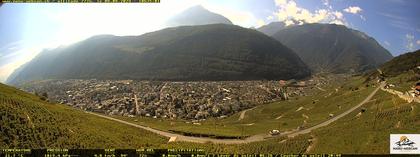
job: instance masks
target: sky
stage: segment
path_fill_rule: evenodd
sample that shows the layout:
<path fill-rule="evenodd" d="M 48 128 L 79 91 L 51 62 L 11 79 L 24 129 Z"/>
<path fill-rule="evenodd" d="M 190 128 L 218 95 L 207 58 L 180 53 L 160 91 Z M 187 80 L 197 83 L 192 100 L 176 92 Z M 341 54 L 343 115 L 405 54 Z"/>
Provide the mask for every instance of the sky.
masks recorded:
<path fill-rule="evenodd" d="M 29 61 L 44 49 L 49 49 L 72 44 L 97 34 L 109 34 L 121 36 L 128 35 L 139 35 L 165 28 L 164 22 L 172 16 L 192 6 L 200 5 L 209 10 L 227 17 L 236 25 L 248 28 L 256 28 L 274 21 L 282 21 L 289 25 L 295 25 L 307 23 L 331 23 L 343 25 L 364 32 L 375 39 L 395 56 L 408 52 L 420 49 L 420 0 L 415 0 L 161 0 L 161 3 L 116 3 L 110 4 L 90 3 L 78 4 L 38 3 L 26 4 L 22 3 L 16 4 L 7 3 L 0 6 L 0 82 L 4 82 L 7 78 L 16 68 Z"/>

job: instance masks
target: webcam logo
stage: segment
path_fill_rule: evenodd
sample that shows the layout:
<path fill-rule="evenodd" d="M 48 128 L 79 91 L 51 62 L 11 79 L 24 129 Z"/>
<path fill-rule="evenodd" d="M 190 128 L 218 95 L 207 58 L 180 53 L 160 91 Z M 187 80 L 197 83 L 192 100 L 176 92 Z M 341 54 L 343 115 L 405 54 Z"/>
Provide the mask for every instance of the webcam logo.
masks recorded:
<path fill-rule="evenodd" d="M 408 136 L 401 136 L 399 141 L 395 142 L 395 144 L 401 147 L 402 146 L 409 146 L 413 147 L 414 143 L 415 144 L 414 142 L 409 140 L 407 137 Z"/>
<path fill-rule="evenodd" d="M 393 154 L 420 154 L 420 150 L 418 144 L 416 144 L 420 142 L 420 134 L 391 134 L 390 137 L 390 153 Z"/>

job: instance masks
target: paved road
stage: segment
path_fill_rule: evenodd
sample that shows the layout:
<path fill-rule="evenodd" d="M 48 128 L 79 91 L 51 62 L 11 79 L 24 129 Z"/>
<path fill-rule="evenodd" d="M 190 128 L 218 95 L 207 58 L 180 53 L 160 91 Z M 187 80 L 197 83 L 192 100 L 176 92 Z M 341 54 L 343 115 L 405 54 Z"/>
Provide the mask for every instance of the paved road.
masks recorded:
<path fill-rule="evenodd" d="M 254 135 L 242 140 L 236 139 L 216 139 L 204 137 L 194 137 L 171 133 L 159 130 L 144 126 L 136 124 L 114 118 L 99 114 L 90 112 L 87 113 L 104 118 L 115 121 L 135 127 L 143 129 L 157 134 L 163 136 L 170 138 L 171 137 L 177 137 L 175 141 L 181 141 L 199 143 L 204 143 L 208 142 L 228 144 L 237 144 L 253 142 L 265 140 L 271 137 L 270 135 L 266 134 L 260 134 Z M 335 121 L 343 117 L 352 112 L 370 100 L 376 93 L 379 89 L 385 85 L 384 81 L 380 86 L 375 89 L 372 93 L 361 102 L 355 106 L 348 110 L 324 122 L 309 128 L 301 130 L 295 131 L 284 132 L 281 134 L 289 137 L 293 137 L 302 134 L 310 133 L 313 130 L 326 126 Z"/>
<path fill-rule="evenodd" d="M 370 100 L 376 93 L 379 89 L 385 85 L 385 82 L 382 82 L 380 86 L 379 86 L 371 93 L 361 102 L 355 106 L 344 112 L 322 123 L 316 125 L 312 127 L 302 130 L 292 133 L 291 133 L 286 136 L 291 137 L 293 137 L 297 135 L 304 134 L 311 132 L 311 131 L 319 128 L 322 127 L 326 126 L 335 121 L 343 117 L 352 112 Z"/>

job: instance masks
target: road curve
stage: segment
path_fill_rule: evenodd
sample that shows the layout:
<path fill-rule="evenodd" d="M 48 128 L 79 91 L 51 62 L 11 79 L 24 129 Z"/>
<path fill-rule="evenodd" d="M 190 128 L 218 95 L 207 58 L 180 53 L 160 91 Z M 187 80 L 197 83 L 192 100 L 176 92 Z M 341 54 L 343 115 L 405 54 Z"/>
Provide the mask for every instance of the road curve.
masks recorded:
<path fill-rule="evenodd" d="M 380 85 L 361 102 L 357 105 L 342 113 L 328 120 L 316 125 L 309 128 L 291 133 L 286 136 L 291 137 L 293 137 L 297 135 L 304 134 L 311 132 L 311 131 L 319 128 L 322 127 L 326 126 L 335 121 L 343 117 L 352 112 L 367 102 L 375 95 L 377 91 L 385 85 L 385 82 L 382 82 Z"/>
<path fill-rule="evenodd" d="M 266 134 L 260 134 L 254 135 L 242 140 L 238 139 L 217 139 L 205 137 L 194 137 L 177 134 L 163 131 L 140 125 L 131 123 L 129 122 L 114 118 L 99 114 L 91 112 L 86 112 L 88 113 L 100 117 L 118 122 L 149 131 L 157 134 L 163 136 L 170 138 L 171 137 L 177 137 L 175 141 L 181 141 L 199 143 L 203 143 L 210 142 L 214 143 L 231 144 L 238 144 L 261 141 L 267 139 L 272 136 Z M 385 82 L 382 82 L 380 86 L 379 86 L 371 93 L 361 102 L 355 106 L 344 112 L 326 121 L 306 129 L 296 131 L 284 132 L 281 135 L 292 137 L 302 134 L 310 133 L 313 130 L 326 126 L 335 121 L 343 117 L 352 112 L 370 100 L 376 93 L 379 89 L 385 85 Z"/>

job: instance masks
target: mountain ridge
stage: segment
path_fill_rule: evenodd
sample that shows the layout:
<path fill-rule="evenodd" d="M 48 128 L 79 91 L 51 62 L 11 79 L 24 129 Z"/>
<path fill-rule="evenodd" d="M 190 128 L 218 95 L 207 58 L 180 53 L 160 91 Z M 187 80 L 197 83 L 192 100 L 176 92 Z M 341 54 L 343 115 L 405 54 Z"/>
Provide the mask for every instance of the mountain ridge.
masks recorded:
<path fill-rule="evenodd" d="M 355 72 L 363 71 L 374 68 L 391 59 L 393 56 L 374 39 L 362 32 L 344 27 L 346 26 L 331 24 L 305 24 L 288 27 L 279 31 L 273 35 L 273 37 L 296 52 L 311 69 L 317 72 L 324 71 L 336 73 Z"/>
<path fill-rule="evenodd" d="M 185 10 L 166 21 L 166 25 L 170 27 L 183 26 L 199 25 L 216 24 L 233 24 L 230 20 L 222 15 L 212 12 L 206 9 L 202 6 L 201 5 L 197 5 L 189 8 Z"/>
<path fill-rule="evenodd" d="M 25 81 L 48 79 L 68 79 L 72 78 L 83 79 L 87 78 L 110 79 L 135 79 L 158 80 L 247 80 L 270 79 L 282 79 L 303 78 L 309 76 L 310 72 L 306 66 L 294 52 L 277 41 L 255 30 L 247 29 L 235 25 L 214 24 L 210 25 L 172 27 L 138 36 L 97 36 L 89 38 L 73 45 L 52 50 L 47 50 L 41 53 L 31 61 L 20 71 L 12 81 L 8 79 L 8 83 L 15 83 Z"/>

